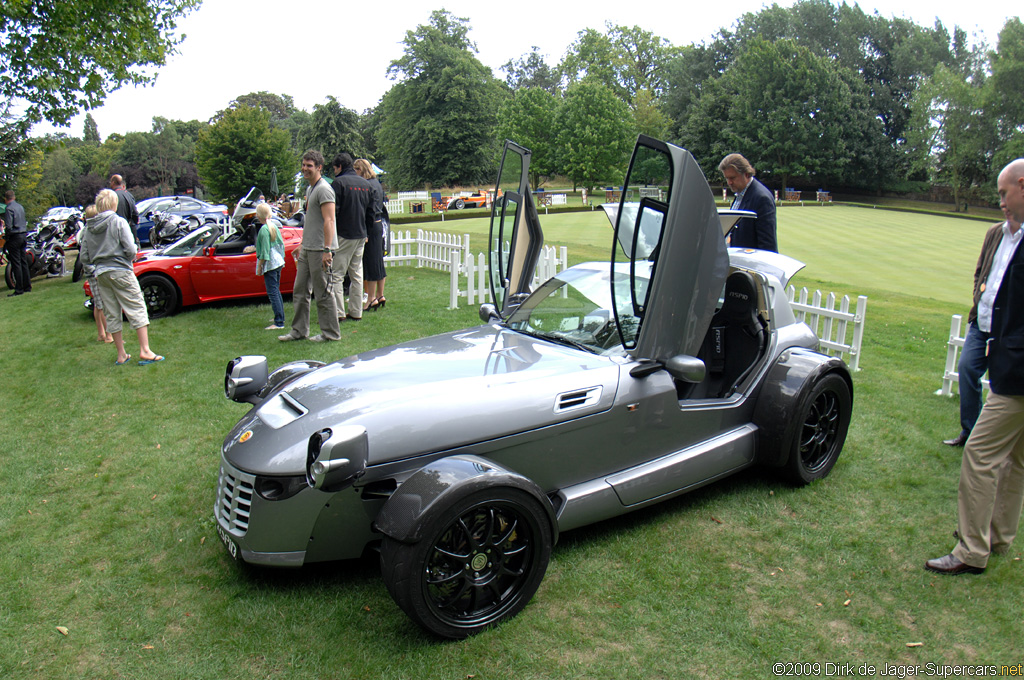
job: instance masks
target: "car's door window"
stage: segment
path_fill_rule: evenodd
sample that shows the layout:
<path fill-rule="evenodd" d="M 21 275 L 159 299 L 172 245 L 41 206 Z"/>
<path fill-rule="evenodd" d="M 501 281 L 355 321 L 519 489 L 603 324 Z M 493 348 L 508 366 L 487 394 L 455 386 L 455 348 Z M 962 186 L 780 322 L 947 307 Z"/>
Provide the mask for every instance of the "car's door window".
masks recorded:
<path fill-rule="evenodd" d="M 495 190 L 496 198 L 492 206 L 489 257 L 489 285 L 495 306 L 504 317 L 521 299 L 523 294 L 529 293 L 536 263 L 543 241 L 539 220 L 529 192 L 527 177 L 530 151 L 511 142 L 506 142 Z"/>
<path fill-rule="evenodd" d="M 667 147 L 662 143 L 642 137 L 637 143 L 622 192 L 615 227 L 615 237 L 613 242 L 612 267 L 616 275 L 611 277 L 613 311 L 623 348 L 634 349 L 643 323 L 651 292 L 650 288 L 658 263 L 661 240 L 666 225 L 672 179 L 672 160 Z"/>

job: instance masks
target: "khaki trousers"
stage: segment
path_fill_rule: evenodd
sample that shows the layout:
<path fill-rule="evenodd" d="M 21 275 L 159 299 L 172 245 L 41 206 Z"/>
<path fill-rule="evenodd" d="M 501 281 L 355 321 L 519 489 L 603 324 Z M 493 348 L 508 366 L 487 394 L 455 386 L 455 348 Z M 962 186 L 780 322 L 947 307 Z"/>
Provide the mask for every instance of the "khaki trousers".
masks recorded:
<path fill-rule="evenodd" d="M 991 392 L 964 450 L 958 493 L 958 526 L 959 542 L 952 554 L 967 565 L 984 568 L 992 552 L 1006 552 L 1015 538 L 1024 501 L 1024 396 L 1006 396 Z"/>
<path fill-rule="evenodd" d="M 362 317 L 363 311 L 363 269 L 362 260 L 365 243 L 365 239 L 345 239 L 338 237 L 339 248 L 333 252 L 332 268 L 334 295 L 339 317 L 345 318 L 345 305 L 343 281 L 347 272 L 350 280 L 348 308 L 348 316 L 357 319 Z"/>
<path fill-rule="evenodd" d="M 293 302 L 294 316 L 290 334 L 296 338 L 308 337 L 310 326 L 310 297 L 315 294 L 321 334 L 328 340 L 340 340 L 340 331 L 334 297 L 329 289 L 331 272 L 322 268 L 322 252 L 297 248 L 296 274 L 293 293 Z"/>

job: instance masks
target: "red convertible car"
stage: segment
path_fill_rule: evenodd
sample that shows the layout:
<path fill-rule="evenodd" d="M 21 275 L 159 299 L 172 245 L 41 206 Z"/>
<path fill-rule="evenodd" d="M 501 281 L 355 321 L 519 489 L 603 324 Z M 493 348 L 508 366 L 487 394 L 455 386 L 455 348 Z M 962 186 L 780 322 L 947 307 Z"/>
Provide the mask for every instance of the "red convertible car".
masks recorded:
<path fill-rule="evenodd" d="M 207 224 L 165 248 L 140 252 L 134 264 L 134 271 L 139 280 L 150 318 L 160 318 L 173 314 L 183 307 L 221 300 L 253 298 L 267 298 L 263 277 L 256 275 L 256 256 L 254 252 L 242 253 L 247 242 L 239 240 L 225 240 L 221 225 Z M 290 294 L 293 290 L 296 271 L 293 252 L 301 243 L 302 229 L 285 226 L 282 230 L 285 243 L 286 256 L 280 284 L 282 294 Z M 86 293 L 90 293 L 86 283 Z"/>

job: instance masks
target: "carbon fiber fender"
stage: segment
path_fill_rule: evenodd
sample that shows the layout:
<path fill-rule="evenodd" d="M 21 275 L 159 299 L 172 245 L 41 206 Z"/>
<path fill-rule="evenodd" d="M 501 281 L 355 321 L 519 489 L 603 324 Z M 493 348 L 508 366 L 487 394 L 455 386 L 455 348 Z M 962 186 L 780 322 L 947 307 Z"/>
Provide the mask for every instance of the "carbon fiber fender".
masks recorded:
<path fill-rule="evenodd" d="M 376 530 L 395 540 L 406 543 L 414 543 L 421 540 L 423 527 L 430 524 L 430 520 L 466 496 L 483 489 L 516 488 L 536 498 L 546 512 L 553 536 L 552 544 L 557 543 L 558 529 L 553 507 L 541 489 L 532 480 L 481 457 L 470 455 L 458 455 L 436 460 L 426 465 L 401 484 L 385 504 L 374 522 Z"/>
<path fill-rule="evenodd" d="M 841 375 L 849 387 L 851 398 L 853 394 L 852 378 L 844 362 L 839 357 L 833 357 L 805 348 L 792 348 L 783 352 L 769 371 L 757 399 L 753 419 L 758 428 L 756 460 L 760 464 L 771 467 L 780 467 L 786 464 L 789 453 L 802 425 L 798 415 L 804 411 L 812 386 L 825 375 L 832 373 Z"/>

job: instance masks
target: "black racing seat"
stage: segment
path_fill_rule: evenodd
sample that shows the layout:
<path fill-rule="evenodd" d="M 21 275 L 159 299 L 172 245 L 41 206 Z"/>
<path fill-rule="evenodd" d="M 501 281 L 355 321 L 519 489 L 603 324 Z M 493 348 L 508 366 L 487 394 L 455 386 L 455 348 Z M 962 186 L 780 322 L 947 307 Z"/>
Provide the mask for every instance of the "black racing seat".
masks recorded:
<path fill-rule="evenodd" d="M 711 382 L 708 397 L 724 397 L 730 395 L 749 373 L 760 356 L 766 344 L 767 335 L 764 322 L 758 313 L 758 300 L 756 279 L 749 271 L 736 271 L 729 275 L 725 285 L 723 306 L 714 316 L 701 351 Z"/>

